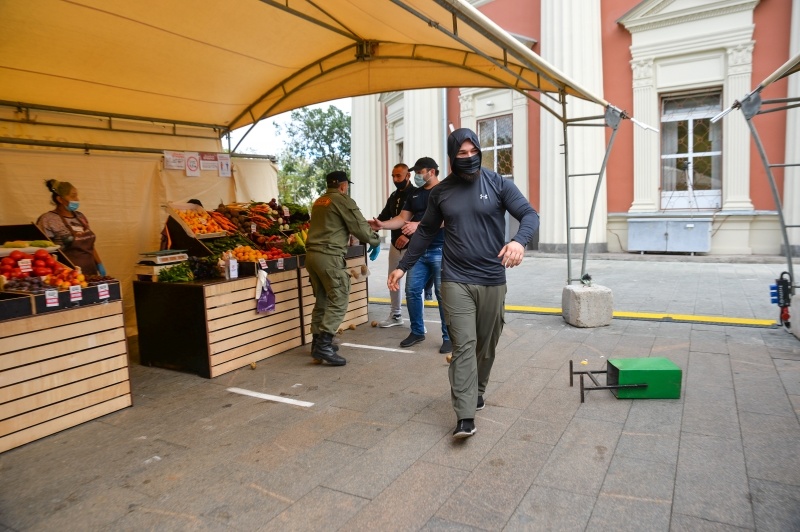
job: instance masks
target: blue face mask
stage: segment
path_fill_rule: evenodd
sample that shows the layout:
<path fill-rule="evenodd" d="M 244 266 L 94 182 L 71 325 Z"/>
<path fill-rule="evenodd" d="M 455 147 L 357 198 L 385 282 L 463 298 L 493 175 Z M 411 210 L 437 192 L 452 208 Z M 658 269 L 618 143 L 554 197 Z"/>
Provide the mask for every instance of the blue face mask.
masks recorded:
<path fill-rule="evenodd" d="M 414 182 L 416 187 L 423 187 L 426 183 L 427 181 L 424 174 L 416 173 L 415 172 L 414 178 Z"/>
<path fill-rule="evenodd" d="M 67 206 L 66 209 L 72 212 L 76 211 L 79 207 L 79 202 L 77 201 L 70 201 Z"/>

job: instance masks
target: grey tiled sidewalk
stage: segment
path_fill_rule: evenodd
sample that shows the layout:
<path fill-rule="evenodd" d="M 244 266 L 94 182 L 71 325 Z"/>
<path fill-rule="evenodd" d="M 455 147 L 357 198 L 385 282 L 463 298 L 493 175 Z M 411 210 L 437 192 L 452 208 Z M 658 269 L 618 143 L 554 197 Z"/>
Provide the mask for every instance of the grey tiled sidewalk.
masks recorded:
<path fill-rule="evenodd" d="M 509 313 L 486 399 L 487 407 L 478 413 L 476 436 L 455 442 L 450 435 L 455 425 L 435 309 L 426 309 L 428 338 L 410 353 L 342 346 L 348 365 L 342 368 L 312 366 L 305 348 L 299 348 L 212 380 L 161 369 L 131 366 L 134 406 L 0 455 L 0 530 L 799 530 L 800 524 L 800 342 L 781 328 L 756 328 L 614 319 L 609 327 L 576 330 L 558 316 Z M 641 305 L 618 310 L 695 312 L 743 317 L 774 318 L 777 312 L 768 302 L 765 284 L 783 269 L 781 264 L 658 263 L 651 261 L 604 261 L 589 270 L 614 290 L 615 302 Z M 593 391 L 581 405 L 578 389 L 569 387 L 568 360 L 588 360 L 588 368 L 600 368 L 608 357 L 666 356 L 683 368 L 683 392 L 680 400 L 617 400 L 607 391 Z M 560 287 L 536 286 L 543 280 L 564 278 L 558 258 L 528 258 L 523 288 L 512 278 L 509 304 L 560 306 Z M 380 329 L 362 326 L 343 335 L 344 343 L 393 348 L 409 333 L 407 327 Z M 262 400 L 229 392 L 229 386 L 315 403 L 309 408 Z M 386 264 L 373 266 L 373 294 L 377 294 Z M 373 303 L 370 319 L 383 319 L 389 307 Z M 688 287 L 674 288 L 674 275 L 697 278 Z M 654 288 L 642 302 L 639 287 L 646 277 Z M 702 293 L 719 287 L 714 297 Z"/>

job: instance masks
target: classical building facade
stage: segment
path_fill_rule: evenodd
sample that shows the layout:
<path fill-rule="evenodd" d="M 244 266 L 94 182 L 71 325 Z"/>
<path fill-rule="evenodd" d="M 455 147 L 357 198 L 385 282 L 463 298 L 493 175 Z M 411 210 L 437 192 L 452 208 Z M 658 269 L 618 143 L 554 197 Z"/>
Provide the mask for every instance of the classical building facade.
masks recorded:
<path fill-rule="evenodd" d="M 620 126 L 600 190 L 589 240 L 590 251 L 631 252 L 693 252 L 715 254 L 777 254 L 783 252 L 779 221 L 764 168 L 756 152 L 744 117 L 739 110 L 714 123 L 710 119 L 747 93 L 792 56 L 800 52 L 800 0 L 472 0 L 473 5 L 569 77 L 655 130 L 641 128 L 626 120 Z M 586 225 L 595 190 L 594 177 L 581 175 L 599 171 L 611 132 L 606 128 L 578 128 L 568 136 L 568 159 L 564 159 L 562 125 L 528 98 L 512 90 L 465 87 L 395 92 L 352 99 L 352 193 L 367 216 L 378 214 L 391 189 L 390 169 L 397 162 L 412 164 L 419 157 L 430 156 L 439 162 L 443 176 L 447 174 L 446 139 L 451 127 L 471 127 L 479 133 L 483 147 L 483 165 L 513 180 L 541 215 L 541 227 L 533 246 L 543 251 L 565 251 L 567 239 L 564 163 L 576 177 L 570 184 L 571 227 Z M 754 119 L 772 162 L 799 162 L 800 114 L 799 110 L 761 115 Z M 787 224 L 800 224 L 800 170 L 776 167 L 775 171 Z M 798 81 L 790 78 L 774 84 L 762 95 L 766 99 L 800 95 Z M 597 106 L 571 97 L 567 102 L 571 117 L 603 114 Z M 572 230 L 572 243 L 584 243 L 585 233 Z M 508 230 L 512 235 L 516 224 L 510 219 Z M 800 234 L 789 240 L 800 244 Z M 541 105 L 553 105 L 545 97 Z"/>

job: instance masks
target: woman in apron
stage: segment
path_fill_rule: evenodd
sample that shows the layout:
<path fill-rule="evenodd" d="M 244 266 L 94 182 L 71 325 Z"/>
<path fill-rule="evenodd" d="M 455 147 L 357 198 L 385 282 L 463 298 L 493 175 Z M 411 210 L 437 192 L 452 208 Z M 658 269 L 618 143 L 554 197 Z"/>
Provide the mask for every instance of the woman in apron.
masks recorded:
<path fill-rule="evenodd" d="M 60 246 L 63 253 L 75 266 L 80 268 L 84 275 L 106 275 L 106 271 L 94 246 L 97 237 L 90 228 L 88 221 L 82 213 L 78 211 L 79 203 L 77 190 L 70 182 L 60 182 L 52 179 L 45 182 L 52 195 L 51 199 L 57 208 L 41 215 L 36 224 L 51 241 Z"/>

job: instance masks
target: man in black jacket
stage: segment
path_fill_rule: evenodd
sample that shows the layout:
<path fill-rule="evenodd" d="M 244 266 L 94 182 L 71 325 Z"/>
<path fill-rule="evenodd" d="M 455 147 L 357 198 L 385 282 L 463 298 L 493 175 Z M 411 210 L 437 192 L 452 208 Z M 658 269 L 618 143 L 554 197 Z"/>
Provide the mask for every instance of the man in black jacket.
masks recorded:
<path fill-rule="evenodd" d="M 377 220 L 386 221 L 398 215 L 402 209 L 410 192 L 415 189 L 410 182 L 410 171 L 406 164 L 401 163 L 394 166 L 392 170 L 392 180 L 396 188 L 390 195 L 382 212 L 378 215 Z M 404 254 L 410 239 L 403 234 L 402 229 L 391 230 L 391 241 L 389 251 L 388 270 L 389 274 L 396 268 L 398 263 Z M 391 306 L 389 315 L 386 320 L 379 322 L 379 326 L 384 328 L 403 325 L 404 321 L 401 314 L 402 302 L 401 290 L 390 292 Z"/>
<path fill-rule="evenodd" d="M 458 419 L 453 436 L 459 439 L 475 434 L 474 413 L 484 407 L 483 395 L 488 383 L 497 345 L 503 328 L 506 287 L 505 268 L 515 267 L 523 261 L 525 248 L 539 226 L 539 216 L 513 182 L 490 170 L 481 167 L 481 150 L 477 135 L 470 129 L 462 128 L 451 133 L 448 138 L 448 152 L 452 173 L 432 190 L 426 212 L 405 255 L 387 281 L 390 290 L 398 290 L 398 282 L 415 263 L 444 223 L 445 236 L 441 278 L 441 290 L 447 324 L 453 346 L 453 355 L 449 370 L 452 403 Z M 506 211 L 520 222 L 519 230 L 509 243 L 504 240 Z"/>

